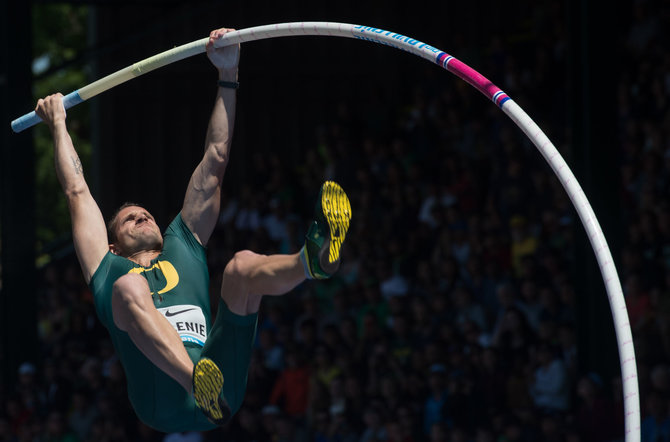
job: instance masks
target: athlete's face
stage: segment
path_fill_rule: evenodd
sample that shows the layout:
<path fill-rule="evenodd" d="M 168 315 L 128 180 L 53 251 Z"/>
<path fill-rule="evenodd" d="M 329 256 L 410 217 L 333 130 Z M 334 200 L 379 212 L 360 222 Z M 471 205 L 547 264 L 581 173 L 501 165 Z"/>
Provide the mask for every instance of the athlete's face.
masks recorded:
<path fill-rule="evenodd" d="M 129 256 L 142 251 L 161 250 L 163 245 L 163 239 L 160 230 L 151 214 L 144 208 L 137 206 L 129 206 L 121 210 L 117 215 L 116 230 L 116 242 L 110 246 L 110 250 L 114 253 L 123 256 Z"/>

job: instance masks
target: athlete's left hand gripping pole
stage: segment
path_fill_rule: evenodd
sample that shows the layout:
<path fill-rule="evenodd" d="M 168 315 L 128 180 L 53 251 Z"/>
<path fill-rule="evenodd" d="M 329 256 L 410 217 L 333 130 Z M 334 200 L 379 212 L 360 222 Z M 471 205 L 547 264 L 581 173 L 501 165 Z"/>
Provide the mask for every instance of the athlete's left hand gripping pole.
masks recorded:
<path fill-rule="evenodd" d="M 13 131 L 17 133 L 35 125 L 43 120 L 37 115 L 35 111 L 32 111 L 12 121 L 11 126 Z M 80 96 L 78 90 L 77 90 L 63 97 L 63 105 L 66 110 L 84 101 Z"/>
<path fill-rule="evenodd" d="M 80 89 L 70 93 L 63 98 L 64 109 L 68 109 L 98 94 L 136 77 L 166 65 L 200 53 L 205 52 L 209 36 L 184 45 L 176 47 L 136 63 L 96 81 Z M 42 120 L 32 111 L 12 121 L 11 126 L 13 131 L 17 133 L 35 125 Z M 237 42 L 230 38 L 230 45 Z"/>

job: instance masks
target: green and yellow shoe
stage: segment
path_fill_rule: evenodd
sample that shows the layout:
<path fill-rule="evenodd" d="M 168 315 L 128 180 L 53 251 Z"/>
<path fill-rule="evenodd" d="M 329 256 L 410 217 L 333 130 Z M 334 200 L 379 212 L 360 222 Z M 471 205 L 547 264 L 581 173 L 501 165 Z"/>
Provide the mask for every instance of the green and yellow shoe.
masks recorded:
<path fill-rule="evenodd" d="M 326 279 L 333 275 L 339 267 L 340 261 L 340 250 L 348 229 L 352 214 L 350 202 L 346 194 L 340 185 L 331 181 L 326 181 L 322 186 L 315 207 L 314 220 L 310 227 L 306 236 L 304 251 L 309 274 L 313 279 Z"/>
<path fill-rule="evenodd" d="M 224 381 L 223 376 L 218 366 L 210 358 L 202 358 L 195 364 L 193 374 L 193 393 L 197 406 L 211 422 L 219 426 L 225 425 L 231 418 L 231 410 L 223 395 L 222 390 Z"/>

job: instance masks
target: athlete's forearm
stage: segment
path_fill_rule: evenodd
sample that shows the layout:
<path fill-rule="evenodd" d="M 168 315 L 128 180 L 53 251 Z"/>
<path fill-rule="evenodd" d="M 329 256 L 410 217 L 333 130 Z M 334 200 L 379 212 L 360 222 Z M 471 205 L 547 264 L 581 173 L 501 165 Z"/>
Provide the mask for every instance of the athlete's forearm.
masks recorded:
<path fill-rule="evenodd" d="M 228 160 L 233 132 L 236 108 L 236 89 L 228 87 L 218 87 L 217 95 L 212 113 L 210 119 L 206 139 L 206 150 L 213 149 L 219 159 L 225 164 Z M 237 81 L 237 68 L 229 70 L 219 70 L 219 80 L 229 82 L 233 82 Z"/>
<path fill-rule="evenodd" d="M 65 120 L 62 121 L 54 122 L 50 127 L 54 142 L 54 157 L 57 176 L 64 192 L 68 198 L 75 196 L 89 189 L 84 177 L 82 164 L 72 142 L 72 140 L 67 130 Z"/>

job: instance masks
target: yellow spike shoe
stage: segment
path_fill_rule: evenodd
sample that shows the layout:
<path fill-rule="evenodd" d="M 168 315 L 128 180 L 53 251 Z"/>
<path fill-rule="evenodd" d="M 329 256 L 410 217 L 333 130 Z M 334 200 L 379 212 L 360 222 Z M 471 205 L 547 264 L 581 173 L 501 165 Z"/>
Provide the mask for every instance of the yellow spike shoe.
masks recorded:
<path fill-rule="evenodd" d="M 310 276 L 315 279 L 326 279 L 333 275 L 339 267 L 340 261 L 340 251 L 350 224 L 352 214 L 350 202 L 346 194 L 340 185 L 331 181 L 326 181 L 322 186 L 315 207 L 314 220 L 307 233 L 304 250 Z"/>
<path fill-rule="evenodd" d="M 231 418 L 231 410 L 223 395 L 222 390 L 224 381 L 223 376 L 218 366 L 210 358 L 202 358 L 195 364 L 193 374 L 193 393 L 197 406 L 210 421 L 216 425 L 221 426 L 225 425 Z"/>

